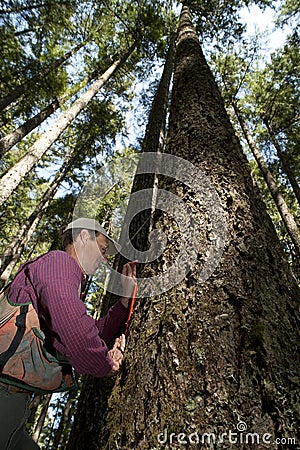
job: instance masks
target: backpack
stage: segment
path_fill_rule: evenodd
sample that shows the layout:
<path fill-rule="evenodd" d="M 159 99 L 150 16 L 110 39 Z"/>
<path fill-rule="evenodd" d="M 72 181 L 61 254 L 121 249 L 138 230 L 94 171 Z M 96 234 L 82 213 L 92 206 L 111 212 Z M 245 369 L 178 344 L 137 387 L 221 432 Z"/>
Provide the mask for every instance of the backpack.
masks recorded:
<path fill-rule="evenodd" d="M 8 285 L 0 294 L 0 382 L 15 386 L 21 390 L 42 393 L 60 392 L 73 389 L 77 387 L 72 367 L 64 357 L 58 353 L 54 355 L 45 349 L 45 335 L 41 329 L 38 316 L 31 302 L 24 304 L 15 304 L 10 301 Z"/>

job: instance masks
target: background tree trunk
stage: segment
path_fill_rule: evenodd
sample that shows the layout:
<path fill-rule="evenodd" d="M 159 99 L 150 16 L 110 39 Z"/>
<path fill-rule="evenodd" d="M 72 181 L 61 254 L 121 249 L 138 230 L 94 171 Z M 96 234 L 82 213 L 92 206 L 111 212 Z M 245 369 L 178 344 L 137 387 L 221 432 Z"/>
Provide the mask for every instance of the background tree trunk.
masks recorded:
<path fill-rule="evenodd" d="M 278 141 L 277 140 L 275 135 L 268 120 L 264 119 L 263 121 L 269 133 L 272 142 L 276 150 L 279 159 L 282 165 L 283 169 L 287 176 L 289 180 L 299 205 L 300 205 L 300 189 L 292 170 L 290 168 L 285 153 L 282 151 Z"/>
<path fill-rule="evenodd" d="M 65 446 L 66 445 L 62 442 L 63 432 L 66 425 L 70 420 L 70 416 L 72 404 L 76 394 L 76 391 L 73 390 L 73 391 L 69 393 L 69 396 L 65 406 L 64 407 L 63 413 L 60 419 L 60 422 L 58 427 L 55 431 L 53 441 L 53 449 L 64 448 Z"/>
<path fill-rule="evenodd" d="M 21 227 L 14 238 L 6 248 L 0 258 L 0 288 L 3 287 L 9 278 L 16 264 L 23 252 L 26 246 L 39 224 L 49 205 L 53 199 L 59 187 L 72 167 L 81 149 L 75 152 L 66 159 L 64 164 L 56 174 L 52 182 L 37 205 L 34 210 Z"/>
<path fill-rule="evenodd" d="M 33 130 L 40 125 L 68 100 L 70 99 L 75 92 L 79 92 L 80 88 L 98 76 L 99 76 L 99 70 L 95 70 L 95 71 L 73 87 L 70 92 L 66 93 L 58 98 L 52 101 L 49 105 L 34 116 L 29 119 L 23 124 L 12 132 L 7 134 L 0 139 L 0 156 L 2 156 L 8 151 L 16 144 L 18 143 Z"/>
<path fill-rule="evenodd" d="M 127 259 L 117 254 L 118 262 L 118 270 L 121 271 L 123 264 L 129 260 L 134 260 L 138 258 L 135 249 L 142 252 L 146 251 L 149 246 L 149 234 L 153 226 L 153 218 L 156 200 L 157 176 L 151 173 L 139 173 L 139 163 L 137 169 L 134 179 L 131 194 L 139 191 L 146 190 L 151 191 L 151 208 L 144 209 L 132 220 L 137 210 L 137 196 L 132 199 L 130 196 L 120 238 L 120 242 L 123 249 L 122 253 L 127 255 Z M 142 146 L 142 153 L 149 153 L 147 152 L 159 153 L 163 152 L 166 144 L 166 123 L 169 106 L 169 94 L 174 62 L 175 44 L 176 35 L 170 38 L 170 43 L 161 79 L 153 101 L 148 121 Z M 133 252 L 128 248 L 127 235 L 126 230 L 124 235 L 124 231 L 130 225 L 130 237 L 131 235 L 130 247 L 133 248 Z M 139 265 L 137 268 L 137 275 L 140 271 Z M 138 197 L 138 199 L 143 200 L 143 195 Z"/>
<path fill-rule="evenodd" d="M 0 141 L 0 155 L 1 157 L 15 145 L 19 142 L 28 134 L 39 125 L 46 119 L 52 115 L 60 106 L 59 100 L 57 98 L 52 102 L 45 108 L 33 117 L 28 120 L 22 125 L 16 129 L 12 132 L 4 136 Z"/>
<path fill-rule="evenodd" d="M 86 41 L 83 41 L 64 55 L 39 72 L 29 80 L 18 86 L 12 91 L 8 94 L 2 98 L 0 98 L 0 111 L 4 110 L 8 106 L 12 103 L 16 101 L 20 96 L 24 94 L 29 87 L 38 80 L 43 78 L 56 68 L 57 68 L 70 58 L 86 44 Z"/>
<path fill-rule="evenodd" d="M 36 163 L 59 137 L 71 122 L 82 111 L 114 73 L 115 71 L 119 69 L 129 56 L 135 47 L 133 45 L 128 52 L 121 58 L 115 61 L 99 79 L 95 81 L 89 89 L 77 99 L 67 111 L 61 115 L 61 116 L 50 129 L 41 136 L 32 146 L 26 154 L 22 157 L 20 161 L 13 166 L 6 174 L 2 176 L 0 183 L 0 205 L 2 205 L 21 182 L 25 176 L 33 167 Z"/>
<path fill-rule="evenodd" d="M 296 251 L 300 257 L 300 232 L 294 218 L 281 194 L 277 185 L 268 166 L 256 145 L 252 137 L 242 116 L 242 114 L 235 99 L 232 96 L 230 99 L 243 132 L 246 140 L 262 173 L 280 215 L 288 233 L 295 247 Z"/>
<path fill-rule="evenodd" d="M 184 200 L 192 207 L 191 221 L 196 221 L 202 231 L 199 244 L 198 263 L 182 282 L 168 292 L 140 302 L 132 322 L 123 368 L 108 403 L 109 409 L 106 422 L 99 426 L 98 449 L 132 449 L 172 448 L 184 442 L 195 448 L 220 448 L 220 436 L 224 432 L 222 448 L 231 449 L 230 430 L 237 435 L 239 448 L 245 448 L 246 432 L 255 434 L 254 439 L 260 438 L 258 448 L 269 448 L 262 440 L 266 433 L 272 443 L 281 438 L 297 438 L 299 428 L 299 289 L 284 259 L 279 241 L 258 191 L 252 180 L 250 169 L 229 121 L 220 95 L 203 55 L 191 23 L 188 8 L 184 6 L 180 22 L 172 96 L 168 152 L 189 161 L 206 175 L 217 191 L 227 217 L 227 239 L 220 265 L 204 283 L 201 276 L 205 263 L 208 245 L 212 239 L 210 217 L 205 217 L 200 198 L 191 192 L 185 192 Z M 163 271 L 166 265 L 175 258 L 180 241 L 176 228 L 172 228 L 172 221 L 158 215 L 156 225 L 162 227 L 170 242 L 166 255 L 151 266 L 152 272 Z M 177 196 L 183 191 L 182 186 L 177 187 Z M 215 433 L 205 437 L 204 433 Z M 169 184 L 161 183 L 161 188 Z"/>
<path fill-rule="evenodd" d="M 30 415 L 27 421 L 27 426 L 29 425 L 32 429 L 35 421 L 35 416 L 37 412 L 39 404 L 40 404 L 43 398 L 42 394 L 34 394 L 34 397 L 32 398 L 29 406 L 30 410 Z"/>
<path fill-rule="evenodd" d="M 32 437 L 35 442 L 38 442 L 39 438 L 40 435 L 42 430 L 49 406 L 51 400 L 52 394 L 49 394 L 45 396 L 43 403 L 42 409 L 40 414 Z"/>

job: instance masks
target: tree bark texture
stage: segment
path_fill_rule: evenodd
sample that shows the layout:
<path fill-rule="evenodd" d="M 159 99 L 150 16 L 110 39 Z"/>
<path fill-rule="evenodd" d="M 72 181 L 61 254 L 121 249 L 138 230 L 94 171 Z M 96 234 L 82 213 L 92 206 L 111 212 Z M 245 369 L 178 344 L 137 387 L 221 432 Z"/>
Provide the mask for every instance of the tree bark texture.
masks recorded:
<path fill-rule="evenodd" d="M 25 155 L 4 175 L 2 177 L 0 181 L 0 205 L 2 205 L 21 182 L 25 176 L 33 167 L 36 163 L 59 137 L 67 127 L 88 104 L 95 96 L 107 81 L 108 81 L 115 71 L 119 69 L 129 56 L 135 47 L 133 45 L 128 52 L 122 57 L 114 62 L 104 74 L 92 84 L 88 90 L 77 99 L 67 111 L 63 113 L 55 123 L 51 126 L 49 130 L 42 135 L 31 147 Z"/>
<path fill-rule="evenodd" d="M 203 209 L 201 196 L 197 196 L 189 189 L 161 180 L 159 188 L 170 187 L 191 207 L 190 221 L 198 221 L 200 230 L 198 261 L 183 280 L 167 292 L 139 301 L 133 317 L 122 369 L 108 402 L 107 420 L 99 425 L 98 449 L 175 449 L 180 448 L 247 449 L 246 433 L 251 433 L 258 449 L 271 448 L 263 439 L 268 435 L 272 449 L 281 449 L 280 439 L 299 439 L 299 289 L 284 258 L 277 236 L 257 188 L 253 183 L 249 166 L 231 125 L 215 82 L 206 62 L 191 23 L 188 8 L 183 7 L 180 23 L 176 55 L 167 151 L 190 162 L 206 175 L 218 193 L 227 220 L 227 237 L 222 258 L 216 270 L 206 281 L 202 281 L 201 275 L 211 234 L 210 218 Z M 167 252 L 159 259 L 144 269 L 144 273 L 163 271 L 175 256 L 180 242 L 176 228 L 166 216 L 157 214 L 157 227 L 161 227 L 168 236 Z M 235 433 L 238 441 L 230 441 L 230 432 Z"/>
<path fill-rule="evenodd" d="M 126 246 L 127 238 L 121 232 L 120 243 L 123 249 L 123 253 L 127 255 L 127 260 L 119 254 L 118 271 L 122 269 L 124 263 L 128 260 L 134 260 L 138 257 L 134 250 L 145 251 L 149 246 L 149 236 L 153 223 L 153 207 L 155 210 L 155 203 L 157 178 L 155 174 L 151 173 L 140 173 L 139 165 L 133 181 L 131 195 L 142 190 L 147 190 L 151 191 L 151 208 L 143 209 L 136 218 L 134 215 L 138 208 L 136 203 L 138 199 L 143 197 L 130 197 L 123 226 L 122 232 L 130 225 L 130 243 L 133 248 L 133 254 Z M 175 47 L 175 40 L 176 36 L 174 34 L 171 38 L 164 68 L 158 88 L 154 97 L 148 121 L 142 146 L 142 153 L 150 152 L 155 153 L 159 153 L 163 152 L 166 144 L 166 123 L 169 104 L 169 96 L 170 86 L 173 70 Z M 140 273 L 140 267 L 137 267 L 137 273 Z"/>

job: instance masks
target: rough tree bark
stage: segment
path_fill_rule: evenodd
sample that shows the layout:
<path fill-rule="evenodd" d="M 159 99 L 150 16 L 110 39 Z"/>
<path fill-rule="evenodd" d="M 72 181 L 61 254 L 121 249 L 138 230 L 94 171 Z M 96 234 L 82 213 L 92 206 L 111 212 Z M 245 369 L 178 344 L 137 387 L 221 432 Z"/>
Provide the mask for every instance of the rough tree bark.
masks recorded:
<path fill-rule="evenodd" d="M 1 177 L 0 184 L 0 206 L 5 202 L 10 195 L 17 187 L 21 182 L 25 176 L 33 167 L 36 163 L 59 137 L 67 127 L 88 104 L 110 78 L 125 62 L 136 46 L 134 44 L 126 53 L 112 64 L 101 77 L 94 82 L 87 91 L 78 98 L 70 107 L 67 111 L 63 113 L 55 123 L 51 126 L 49 130 L 42 135 L 31 147 L 25 155 L 9 170 Z"/>
<path fill-rule="evenodd" d="M 266 162 L 263 157 L 254 141 L 248 128 L 244 120 L 236 100 L 230 95 L 230 100 L 246 140 L 261 171 L 269 189 L 271 195 L 288 233 L 295 247 L 296 251 L 300 257 L 300 231 L 298 228 L 294 218 L 289 209 L 283 197 L 280 192 L 278 187 Z"/>
<path fill-rule="evenodd" d="M 201 274 L 206 262 L 206 251 L 212 238 L 210 217 L 204 213 L 199 196 L 179 185 L 176 191 L 192 209 L 190 221 L 199 223 L 200 233 L 198 263 L 178 285 L 167 292 L 140 301 L 133 319 L 122 371 L 118 378 L 108 403 L 109 410 L 105 422 L 98 424 L 98 449 L 134 449 L 181 448 L 246 449 L 253 440 L 256 448 L 282 449 L 281 440 L 299 438 L 299 289 L 284 258 L 277 236 L 257 188 L 253 183 L 249 166 L 231 125 L 215 82 L 206 62 L 191 23 L 188 8 L 184 7 L 181 15 L 175 63 L 167 152 L 189 161 L 208 178 L 217 191 L 227 218 L 227 238 L 222 258 L 216 270 L 206 281 L 202 281 Z M 180 242 L 176 228 L 167 217 L 158 215 L 157 223 L 168 236 L 167 252 L 149 268 L 155 272 L 162 271 L 174 259 Z M 163 182 L 159 188 L 169 185 Z"/>
<path fill-rule="evenodd" d="M 127 255 L 127 259 L 120 255 L 117 255 L 118 261 L 118 270 L 120 271 L 123 265 L 128 259 L 133 260 L 139 257 L 134 250 L 146 251 L 149 246 L 149 235 L 153 226 L 153 212 L 155 209 L 157 185 L 158 180 L 156 174 L 152 173 L 140 173 L 140 162 L 139 162 L 132 186 L 131 194 L 143 190 L 149 190 L 151 208 L 143 209 L 138 215 L 134 215 L 137 210 L 136 197 L 130 197 L 124 222 L 120 238 L 120 243 L 123 249 L 122 253 Z M 166 143 L 166 123 L 169 104 L 169 94 L 174 62 L 175 45 L 176 35 L 174 34 L 171 38 L 164 68 L 159 85 L 153 100 L 142 146 L 142 153 L 163 153 Z M 130 226 L 130 244 L 131 250 L 126 248 L 127 240 L 127 235 L 126 228 Z M 137 266 L 137 275 L 139 276 L 141 267 Z"/>

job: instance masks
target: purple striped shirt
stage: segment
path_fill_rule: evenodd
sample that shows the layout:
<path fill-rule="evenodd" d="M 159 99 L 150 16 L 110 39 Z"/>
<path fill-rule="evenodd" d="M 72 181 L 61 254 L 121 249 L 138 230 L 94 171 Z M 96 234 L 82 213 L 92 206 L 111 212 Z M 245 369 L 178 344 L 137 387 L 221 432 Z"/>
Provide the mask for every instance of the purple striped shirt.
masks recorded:
<path fill-rule="evenodd" d="M 15 303 L 25 303 L 31 301 L 38 314 L 42 328 L 51 344 L 61 353 L 66 356 L 72 365 L 79 374 L 89 374 L 96 377 L 106 376 L 111 370 L 114 362 L 108 353 L 107 342 L 117 334 L 121 324 L 126 318 L 127 310 L 120 301 L 111 307 L 106 316 L 97 321 L 88 315 L 84 304 L 80 297 L 80 287 L 85 285 L 85 276 L 74 258 L 65 252 L 59 251 L 51 251 L 28 263 L 23 264 L 20 268 L 10 287 L 9 296 L 11 301 Z"/>

